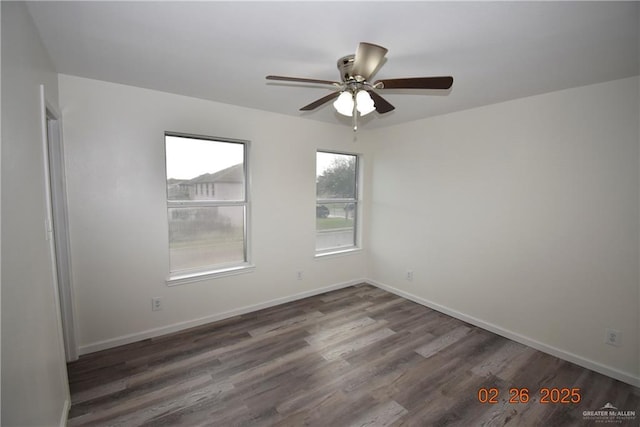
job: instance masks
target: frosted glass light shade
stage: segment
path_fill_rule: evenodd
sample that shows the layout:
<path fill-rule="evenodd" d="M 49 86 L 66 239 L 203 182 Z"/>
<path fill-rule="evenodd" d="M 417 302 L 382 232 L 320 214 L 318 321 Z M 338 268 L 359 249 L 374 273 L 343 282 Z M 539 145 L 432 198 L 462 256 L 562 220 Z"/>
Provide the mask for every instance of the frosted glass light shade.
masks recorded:
<path fill-rule="evenodd" d="M 338 113 L 347 116 L 352 116 L 353 113 L 354 101 L 352 93 L 348 91 L 343 91 L 333 104 Z"/>
<path fill-rule="evenodd" d="M 370 113 L 375 110 L 375 106 L 373 101 L 371 97 L 368 92 L 364 90 L 359 90 L 356 95 L 356 107 L 359 112 L 363 116 Z"/>

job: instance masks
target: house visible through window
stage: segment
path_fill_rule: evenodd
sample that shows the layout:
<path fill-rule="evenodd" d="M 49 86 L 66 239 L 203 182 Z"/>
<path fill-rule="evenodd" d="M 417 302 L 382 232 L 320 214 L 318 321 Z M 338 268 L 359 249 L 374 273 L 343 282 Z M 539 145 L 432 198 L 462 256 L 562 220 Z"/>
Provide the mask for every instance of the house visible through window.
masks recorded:
<path fill-rule="evenodd" d="M 357 243 L 358 197 L 358 155 L 318 151 L 316 161 L 316 253 L 323 253 L 337 251 L 356 247 Z"/>
<path fill-rule="evenodd" d="M 170 277 L 177 277 L 206 274 L 244 265 L 248 262 L 247 245 L 247 214 L 248 207 L 246 169 L 247 142 L 166 133 L 165 138 L 170 267 Z"/>

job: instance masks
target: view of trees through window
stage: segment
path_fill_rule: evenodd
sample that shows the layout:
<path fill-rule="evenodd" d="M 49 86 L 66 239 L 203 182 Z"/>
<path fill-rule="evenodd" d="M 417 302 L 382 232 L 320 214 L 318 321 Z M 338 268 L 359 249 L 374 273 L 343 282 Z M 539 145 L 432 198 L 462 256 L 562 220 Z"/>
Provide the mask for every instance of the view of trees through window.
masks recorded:
<path fill-rule="evenodd" d="M 167 175 L 167 192 L 170 262 L 170 272 L 179 274 L 194 271 L 213 270 L 219 268 L 243 263 L 247 260 L 246 249 L 246 208 L 245 143 L 231 142 L 202 138 L 166 134 L 165 139 Z"/>
<path fill-rule="evenodd" d="M 321 252 L 356 246 L 356 228 L 358 207 L 357 192 L 358 160 L 357 155 L 319 151 L 317 152 L 316 183 L 317 200 L 316 205 L 316 250 Z"/>

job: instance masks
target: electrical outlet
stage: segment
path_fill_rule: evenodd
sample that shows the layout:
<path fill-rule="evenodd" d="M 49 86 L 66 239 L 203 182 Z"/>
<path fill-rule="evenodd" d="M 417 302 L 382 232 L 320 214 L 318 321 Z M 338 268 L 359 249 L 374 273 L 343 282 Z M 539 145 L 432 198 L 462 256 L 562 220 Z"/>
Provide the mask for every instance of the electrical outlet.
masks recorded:
<path fill-rule="evenodd" d="M 412 281 L 414 276 L 414 274 L 412 270 L 407 270 L 406 273 L 405 277 L 407 281 Z"/>
<path fill-rule="evenodd" d="M 619 347 L 621 346 L 622 334 L 620 331 L 613 329 L 609 328 L 605 328 L 605 343 L 614 346 Z"/>
<path fill-rule="evenodd" d="M 298 271 L 297 274 L 297 280 L 303 280 L 303 271 Z"/>
<path fill-rule="evenodd" d="M 155 297 L 151 299 L 152 305 L 152 311 L 158 311 L 162 310 L 162 299 L 159 297 Z"/>

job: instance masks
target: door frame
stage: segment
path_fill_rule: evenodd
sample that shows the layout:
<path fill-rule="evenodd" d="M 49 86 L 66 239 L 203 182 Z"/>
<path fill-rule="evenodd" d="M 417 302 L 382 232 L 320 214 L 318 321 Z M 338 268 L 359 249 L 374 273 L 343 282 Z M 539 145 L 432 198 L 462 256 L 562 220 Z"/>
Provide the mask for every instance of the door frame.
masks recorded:
<path fill-rule="evenodd" d="M 62 137 L 61 116 L 57 109 L 47 101 L 43 84 L 40 88 L 41 102 L 43 153 L 44 162 L 45 200 L 47 213 L 45 221 L 46 239 L 50 242 L 54 287 L 57 309 L 61 324 L 61 337 L 67 362 L 77 360 L 78 354 L 72 279 L 71 259 L 67 207 L 65 170 Z"/>

